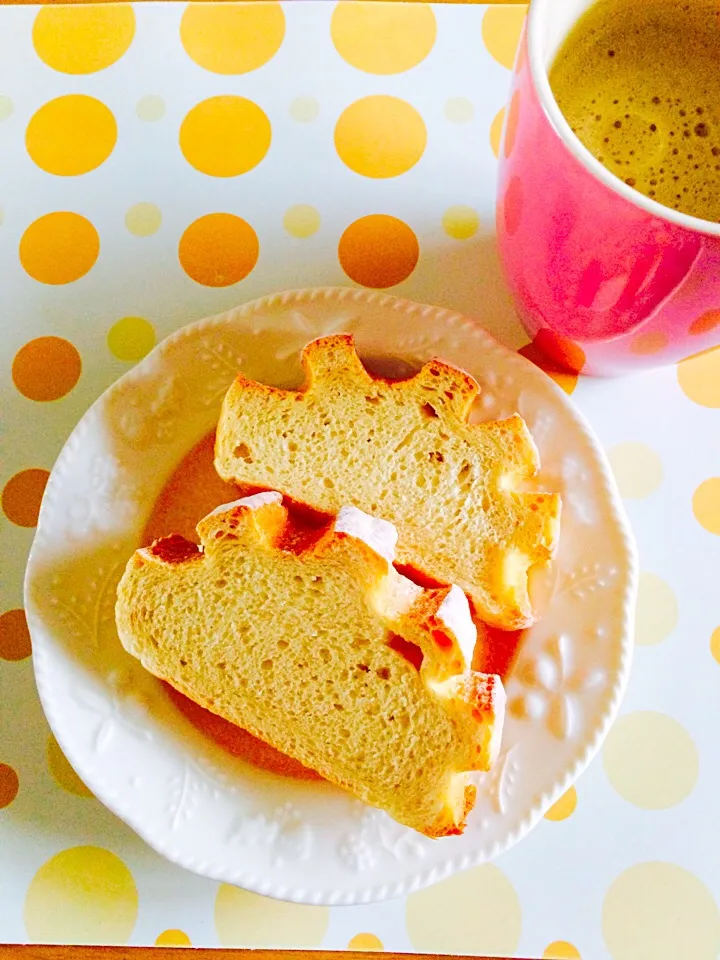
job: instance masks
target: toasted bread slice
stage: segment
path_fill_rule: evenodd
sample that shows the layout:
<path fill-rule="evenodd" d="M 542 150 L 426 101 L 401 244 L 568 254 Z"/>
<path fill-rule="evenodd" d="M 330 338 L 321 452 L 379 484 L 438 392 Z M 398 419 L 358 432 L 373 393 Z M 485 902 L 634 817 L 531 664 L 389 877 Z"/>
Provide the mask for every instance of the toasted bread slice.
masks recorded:
<path fill-rule="evenodd" d="M 230 720 L 402 822 L 433 838 L 461 832 L 475 796 L 466 771 L 488 769 L 498 753 L 506 697 L 500 679 L 468 670 L 476 635 L 466 598 L 456 586 L 424 590 L 397 573 L 392 564 L 396 532 L 391 525 L 352 508 L 341 510 L 335 522 L 317 530 L 300 529 L 291 521 L 278 493 L 264 493 L 218 508 L 198 524 L 201 547 L 175 535 L 134 553 L 119 586 L 115 618 L 122 644 L 152 672 L 201 705 Z"/>
<path fill-rule="evenodd" d="M 439 360 L 431 360 L 411 380 L 389 381 L 371 376 L 359 360 L 350 335 L 337 335 L 311 342 L 302 354 L 307 384 L 297 391 L 272 388 L 239 375 L 225 397 L 217 432 L 215 465 L 221 477 L 255 489 L 275 489 L 330 516 L 349 503 L 374 516 L 392 521 L 399 531 L 397 561 L 441 582 L 458 584 L 471 599 L 480 620 L 504 629 L 520 629 L 534 622 L 528 590 L 528 571 L 533 565 L 549 561 L 559 533 L 560 499 L 556 494 L 519 492 L 517 486 L 539 470 L 538 454 L 524 420 L 518 415 L 503 421 L 471 425 L 466 421 L 479 387 L 469 375 Z"/>

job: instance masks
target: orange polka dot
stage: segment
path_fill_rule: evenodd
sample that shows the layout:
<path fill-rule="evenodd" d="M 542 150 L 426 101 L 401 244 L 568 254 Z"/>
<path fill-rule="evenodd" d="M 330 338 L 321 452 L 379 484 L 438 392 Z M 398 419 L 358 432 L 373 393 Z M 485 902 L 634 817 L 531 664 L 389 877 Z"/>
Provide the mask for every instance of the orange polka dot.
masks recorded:
<path fill-rule="evenodd" d="M 253 269 L 259 256 L 259 242 L 254 229 L 244 220 L 234 215 L 223 213 L 212 213 L 197 219 L 187 227 L 180 241 L 178 252 L 180 262 L 187 275 L 200 284 L 212 287 L 225 287 L 243 280 Z"/>
<path fill-rule="evenodd" d="M 567 819 L 574 811 L 577 805 L 577 795 L 575 787 L 571 786 L 544 814 L 545 819 L 550 821 L 557 822 Z"/>
<path fill-rule="evenodd" d="M 651 355 L 659 352 L 665 349 L 669 342 L 668 335 L 660 331 L 647 331 L 636 336 L 629 344 L 629 350 L 633 353 L 639 355 Z"/>
<path fill-rule="evenodd" d="M 225 75 L 243 74 L 257 69 L 272 59 L 282 44 L 285 33 L 285 18 L 281 5 L 276 2 L 257 3 L 204 3 L 187 5 L 181 21 L 180 38 L 186 52 L 200 67 L 215 73 Z"/>
<path fill-rule="evenodd" d="M 543 960 L 581 960 L 581 955 L 575 946 L 567 941 L 558 940 L 548 944 L 543 953 Z"/>
<path fill-rule="evenodd" d="M 496 158 L 499 157 L 501 140 L 502 140 L 502 131 L 506 112 L 506 108 L 502 107 L 495 116 L 490 127 L 490 142 L 491 148 Z"/>
<path fill-rule="evenodd" d="M 505 123 L 505 158 L 509 157 L 515 145 L 515 138 L 517 134 L 517 127 L 520 114 L 520 93 L 516 90 L 510 103 L 510 108 L 507 112 L 507 122 L 505 122 L 505 106 L 498 112 L 490 127 L 490 144 L 496 157 L 500 155 L 500 142 L 502 138 L 503 123 Z"/>
<path fill-rule="evenodd" d="M 0 616 L 0 659 L 16 662 L 27 658 L 31 653 L 31 640 L 24 609 L 10 609 Z"/>
<path fill-rule="evenodd" d="M 682 360 L 677 367 L 677 377 L 679 385 L 687 397 L 694 402 L 700 405 L 712 408 L 720 408 L 720 348 L 715 347 Z"/>
<path fill-rule="evenodd" d="M 129 48 L 135 34 L 135 16 L 131 4 L 127 3 L 44 6 L 35 19 L 32 36 L 36 53 L 48 66 L 57 71 L 75 75 L 92 73 L 108 67 L 117 61 Z"/>
<path fill-rule="evenodd" d="M 15 474 L 6 484 L 2 493 L 2 509 L 8 520 L 21 527 L 36 527 L 41 503 L 50 472 L 37 468 L 31 468 Z"/>
<path fill-rule="evenodd" d="M 52 401 L 62 398 L 74 388 L 80 377 L 82 364 L 80 356 L 74 345 L 65 339 L 53 336 L 43 336 L 30 341 L 20 348 L 13 361 L 12 370 L 13 382 L 20 393 L 29 399 L 42 402 Z"/>
<path fill-rule="evenodd" d="M 155 945 L 160 946 L 187 947 L 192 945 L 190 937 L 183 931 L 179 929 L 174 928 L 165 930 L 158 935 L 155 940 Z"/>
<path fill-rule="evenodd" d="M 418 163 L 424 152 L 427 142 L 427 132 L 423 119 L 412 105 L 399 98 L 385 95 L 376 95 L 363 98 L 352 103 L 343 111 L 336 124 L 334 136 L 335 147 L 340 158 L 350 169 L 362 176 L 381 179 L 395 177 L 406 172 Z"/>
<path fill-rule="evenodd" d="M 17 774 L 13 768 L 4 763 L 0 763 L 0 809 L 7 807 L 12 803 L 17 795 L 19 788 L 19 780 Z"/>
<path fill-rule="evenodd" d="M 689 328 L 690 335 L 702 335 L 710 332 L 720 326 L 720 309 L 707 311 L 692 322 Z"/>
<path fill-rule="evenodd" d="M 523 28 L 517 48 L 517 56 L 514 70 L 517 76 L 520 74 L 524 68 L 527 61 L 527 44 L 525 36 L 525 31 Z"/>
<path fill-rule="evenodd" d="M 537 343 L 534 341 L 521 348 L 518 352 L 541 369 L 559 386 L 570 396 L 576 388 L 579 374 L 570 372 L 564 369 L 555 361 L 549 357 L 538 348 Z"/>
<path fill-rule="evenodd" d="M 533 345 L 545 355 L 561 363 L 569 370 L 576 373 L 581 372 L 586 362 L 585 354 L 582 348 L 575 342 L 548 329 L 543 329 L 538 332 L 533 341 Z"/>
<path fill-rule="evenodd" d="M 86 218 L 76 213 L 61 211 L 44 215 L 29 225 L 22 236 L 19 247 L 20 260 L 25 271 L 36 280 L 43 283 L 55 285 L 73 282 L 85 275 L 93 266 L 99 254 L 99 237 L 95 228 Z"/>
<path fill-rule="evenodd" d="M 695 491 L 692 502 L 693 510 L 696 519 L 708 532 L 720 536 L 720 477 L 713 477 L 701 483 Z"/>
<path fill-rule="evenodd" d="M 521 219 L 523 200 L 523 189 L 521 180 L 516 176 L 509 181 L 503 200 L 502 207 L 505 228 L 509 236 L 513 236 L 519 227 Z"/>
<path fill-rule="evenodd" d="M 369 933 L 359 933 L 352 938 L 348 944 L 348 950 L 355 951 L 383 951 L 384 947 L 383 943 L 375 934 Z"/>
<path fill-rule="evenodd" d="M 187 162 L 200 172 L 213 177 L 234 177 L 245 173 L 257 166 L 268 152 L 271 141 L 271 125 L 266 115 L 258 105 L 240 96 L 222 95 L 203 100 L 189 111 L 182 123 L 179 137 L 181 150 Z"/>
<path fill-rule="evenodd" d="M 718 627 L 712 633 L 710 641 L 710 647 L 711 653 L 715 660 L 720 664 L 720 627 Z"/>
<path fill-rule="evenodd" d="M 117 124 L 112 112 L 104 103 L 94 97 L 78 94 L 71 94 L 56 98 L 46 103 L 32 116 L 26 131 L 26 146 L 28 154 L 36 165 L 48 173 L 59 176 L 76 176 L 88 173 L 98 167 L 110 156 L 117 139 Z"/>
<path fill-rule="evenodd" d="M 514 147 L 520 112 L 520 100 L 519 91 L 515 91 L 510 104 L 505 131 L 504 154 L 507 159 L 509 157 Z"/>
<path fill-rule="evenodd" d="M 499 4 L 489 6 L 484 15 L 482 25 L 482 36 L 486 48 L 496 61 L 511 70 L 520 40 L 528 7 L 524 4 Z"/>
<path fill-rule="evenodd" d="M 409 70 L 427 57 L 436 39 L 437 27 L 435 17 L 431 7 L 418 4 L 398 3 L 394 4 L 357 1 L 353 3 L 340 3 L 335 6 L 331 22 L 331 36 L 336 49 L 344 60 L 358 69 L 372 74 L 387 75 L 400 73 Z"/>
<path fill-rule="evenodd" d="M 409 278 L 419 259 L 419 246 L 417 238 L 409 226 L 400 219 L 385 214 L 375 214 L 360 218 L 348 226 L 341 237 L 338 248 L 338 255 L 341 266 L 350 279 L 364 286 L 374 288 L 388 288 Z"/>

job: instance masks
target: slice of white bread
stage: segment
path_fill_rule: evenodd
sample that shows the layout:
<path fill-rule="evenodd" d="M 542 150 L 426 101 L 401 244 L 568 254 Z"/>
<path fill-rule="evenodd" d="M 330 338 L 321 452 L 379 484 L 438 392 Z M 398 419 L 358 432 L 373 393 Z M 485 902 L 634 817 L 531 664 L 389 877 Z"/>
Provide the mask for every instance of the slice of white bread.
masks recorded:
<path fill-rule="evenodd" d="M 121 643 L 150 671 L 199 704 L 238 725 L 405 824 L 433 838 L 461 832 L 476 795 L 466 771 L 487 770 L 498 754 L 506 697 L 500 678 L 468 670 L 476 635 L 464 593 L 455 586 L 424 590 L 397 573 L 392 564 L 396 533 L 392 525 L 350 508 L 341 510 L 335 522 L 318 529 L 299 527 L 289 516 L 279 493 L 263 493 L 218 508 L 198 524 L 201 547 L 175 535 L 134 553 L 119 584 L 116 617 Z"/>
<path fill-rule="evenodd" d="M 394 382 L 371 376 L 362 365 L 350 335 L 336 335 L 311 342 L 303 351 L 306 385 L 298 391 L 278 389 L 238 376 L 225 397 L 217 432 L 215 466 L 222 478 L 255 490 L 274 489 L 329 516 L 348 503 L 396 525 L 399 534 L 397 562 L 439 582 L 457 584 L 467 593 L 480 620 L 504 629 L 523 629 L 535 620 L 528 590 L 528 572 L 533 565 L 550 560 L 559 533 L 560 499 L 556 494 L 519 492 L 518 486 L 538 471 L 539 457 L 526 425 L 519 415 L 500 422 L 468 424 L 468 414 L 480 387 L 469 375 L 439 360 L 429 361 L 413 378 Z"/>

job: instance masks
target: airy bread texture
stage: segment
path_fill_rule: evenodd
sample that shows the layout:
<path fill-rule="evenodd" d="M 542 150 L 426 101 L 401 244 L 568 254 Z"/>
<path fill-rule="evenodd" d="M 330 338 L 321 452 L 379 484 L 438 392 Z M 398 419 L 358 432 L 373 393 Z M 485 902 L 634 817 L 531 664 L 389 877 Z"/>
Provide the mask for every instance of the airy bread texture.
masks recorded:
<path fill-rule="evenodd" d="M 199 704 L 242 727 L 401 822 L 433 838 L 461 832 L 475 796 L 466 771 L 488 769 L 498 754 L 506 699 L 500 678 L 468 670 L 476 635 L 465 595 L 456 586 L 424 590 L 397 573 L 392 565 L 396 533 L 392 525 L 350 508 L 341 510 L 336 521 L 316 530 L 294 524 L 277 493 L 262 493 L 216 509 L 199 523 L 200 547 L 176 535 L 134 553 L 119 584 L 116 617 L 121 643 L 150 671 Z"/>
<path fill-rule="evenodd" d="M 480 387 L 469 375 L 441 361 L 432 359 L 411 380 L 391 381 L 371 376 L 363 367 L 350 335 L 337 335 L 311 342 L 302 354 L 307 384 L 298 391 L 278 389 L 238 376 L 225 397 L 217 432 L 215 465 L 222 478 L 252 489 L 273 489 L 330 516 L 348 503 L 396 525 L 399 534 L 397 561 L 438 582 L 458 584 L 471 599 L 479 619 L 503 629 L 523 629 L 535 620 L 528 592 L 528 569 L 551 558 L 559 533 L 560 499 L 556 494 L 520 492 L 518 486 L 537 472 L 540 461 L 527 426 L 519 415 L 500 422 L 468 424 L 468 414 Z"/>

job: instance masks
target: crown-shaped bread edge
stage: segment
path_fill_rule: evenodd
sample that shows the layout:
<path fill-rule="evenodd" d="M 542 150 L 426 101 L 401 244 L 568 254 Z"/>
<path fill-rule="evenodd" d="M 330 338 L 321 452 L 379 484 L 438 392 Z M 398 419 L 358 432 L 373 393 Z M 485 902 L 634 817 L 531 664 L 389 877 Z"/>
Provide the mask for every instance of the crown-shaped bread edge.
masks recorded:
<path fill-rule="evenodd" d="M 512 443 L 506 443 L 509 490 L 515 490 L 517 498 L 526 503 L 521 528 L 527 530 L 531 551 L 509 549 L 498 569 L 493 588 L 498 594 L 492 599 L 497 608 L 477 606 L 479 599 L 466 584 L 466 590 L 476 606 L 478 618 L 503 629 L 519 630 L 531 626 L 536 619 L 529 591 L 528 576 L 532 567 L 549 563 L 556 552 L 560 531 L 561 499 L 557 493 L 529 493 L 518 491 L 522 484 L 536 476 L 540 468 L 539 454 L 524 419 L 518 413 L 499 421 L 469 422 L 470 411 L 480 391 L 478 383 L 470 374 L 441 359 L 429 359 L 414 376 L 399 380 L 376 376 L 365 368 L 357 352 L 353 335 L 340 333 L 313 340 L 304 347 L 301 357 L 305 380 L 298 389 L 278 388 L 254 381 L 240 372 L 226 394 L 219 419 L 215 450 L 215 468 L 225 481 L 235 480 L 232 466 L 234 462 L 232 438 L 236 407 L 241 407 L 242 391 L 252 390 L 269 397 L 302 397 L 313 392 L 332 376 L 339 375 L 359 392 L 376 383 L 384 383 L 395 389 L 413 384 L 421 386 L 435 412 L 442 410 L 465 428 L 477 432 L 492 430 L 512 437 Z M 433 571 L 423 570 L 429 576 Z"/>
<path fill-rule="evenodd" d="M 364 579 L 381 616 L 385 615 L 390 633 L 420 648 L 422 655 L 421 676 L 430 695 L 438 698 L 463 733 L 466 749 L 456 783 L 463 796 L 451 797 L 426 835 L 436 837 L 462 833 L 466 814 L 474 804 L 475 788 L 467 783 L 466 771 L 490 769 L 499 752 L 506 700 L 501 678 L 469 670 L 476 633 L 465 594 L 455 585 L 425 590 L 398 574 L 392 564 L 396 534 L 393 525 L 351 508 L 344 509 L 330 525 L 299 539 L 292 535 L 293 523 L 279 493 L 264 492 L 217 507 L 198 524 L 200 545 L 173 534 L 135 552 L 118 589 L 117 618 L 121 639 L 131 654 L 133 645 L 122 626 L 127 623 L 127 611 L 123 609 L 124 582 L 150 563 L 173 569 L 181 565 L 201 563 L 215 552 L 234 544 L 241 548 L 254 543 L 268 549 L 289 549 L 302 555 L 306 550 L 315 554 L 349 545 L 357 561 L 356 573 Z"/>

